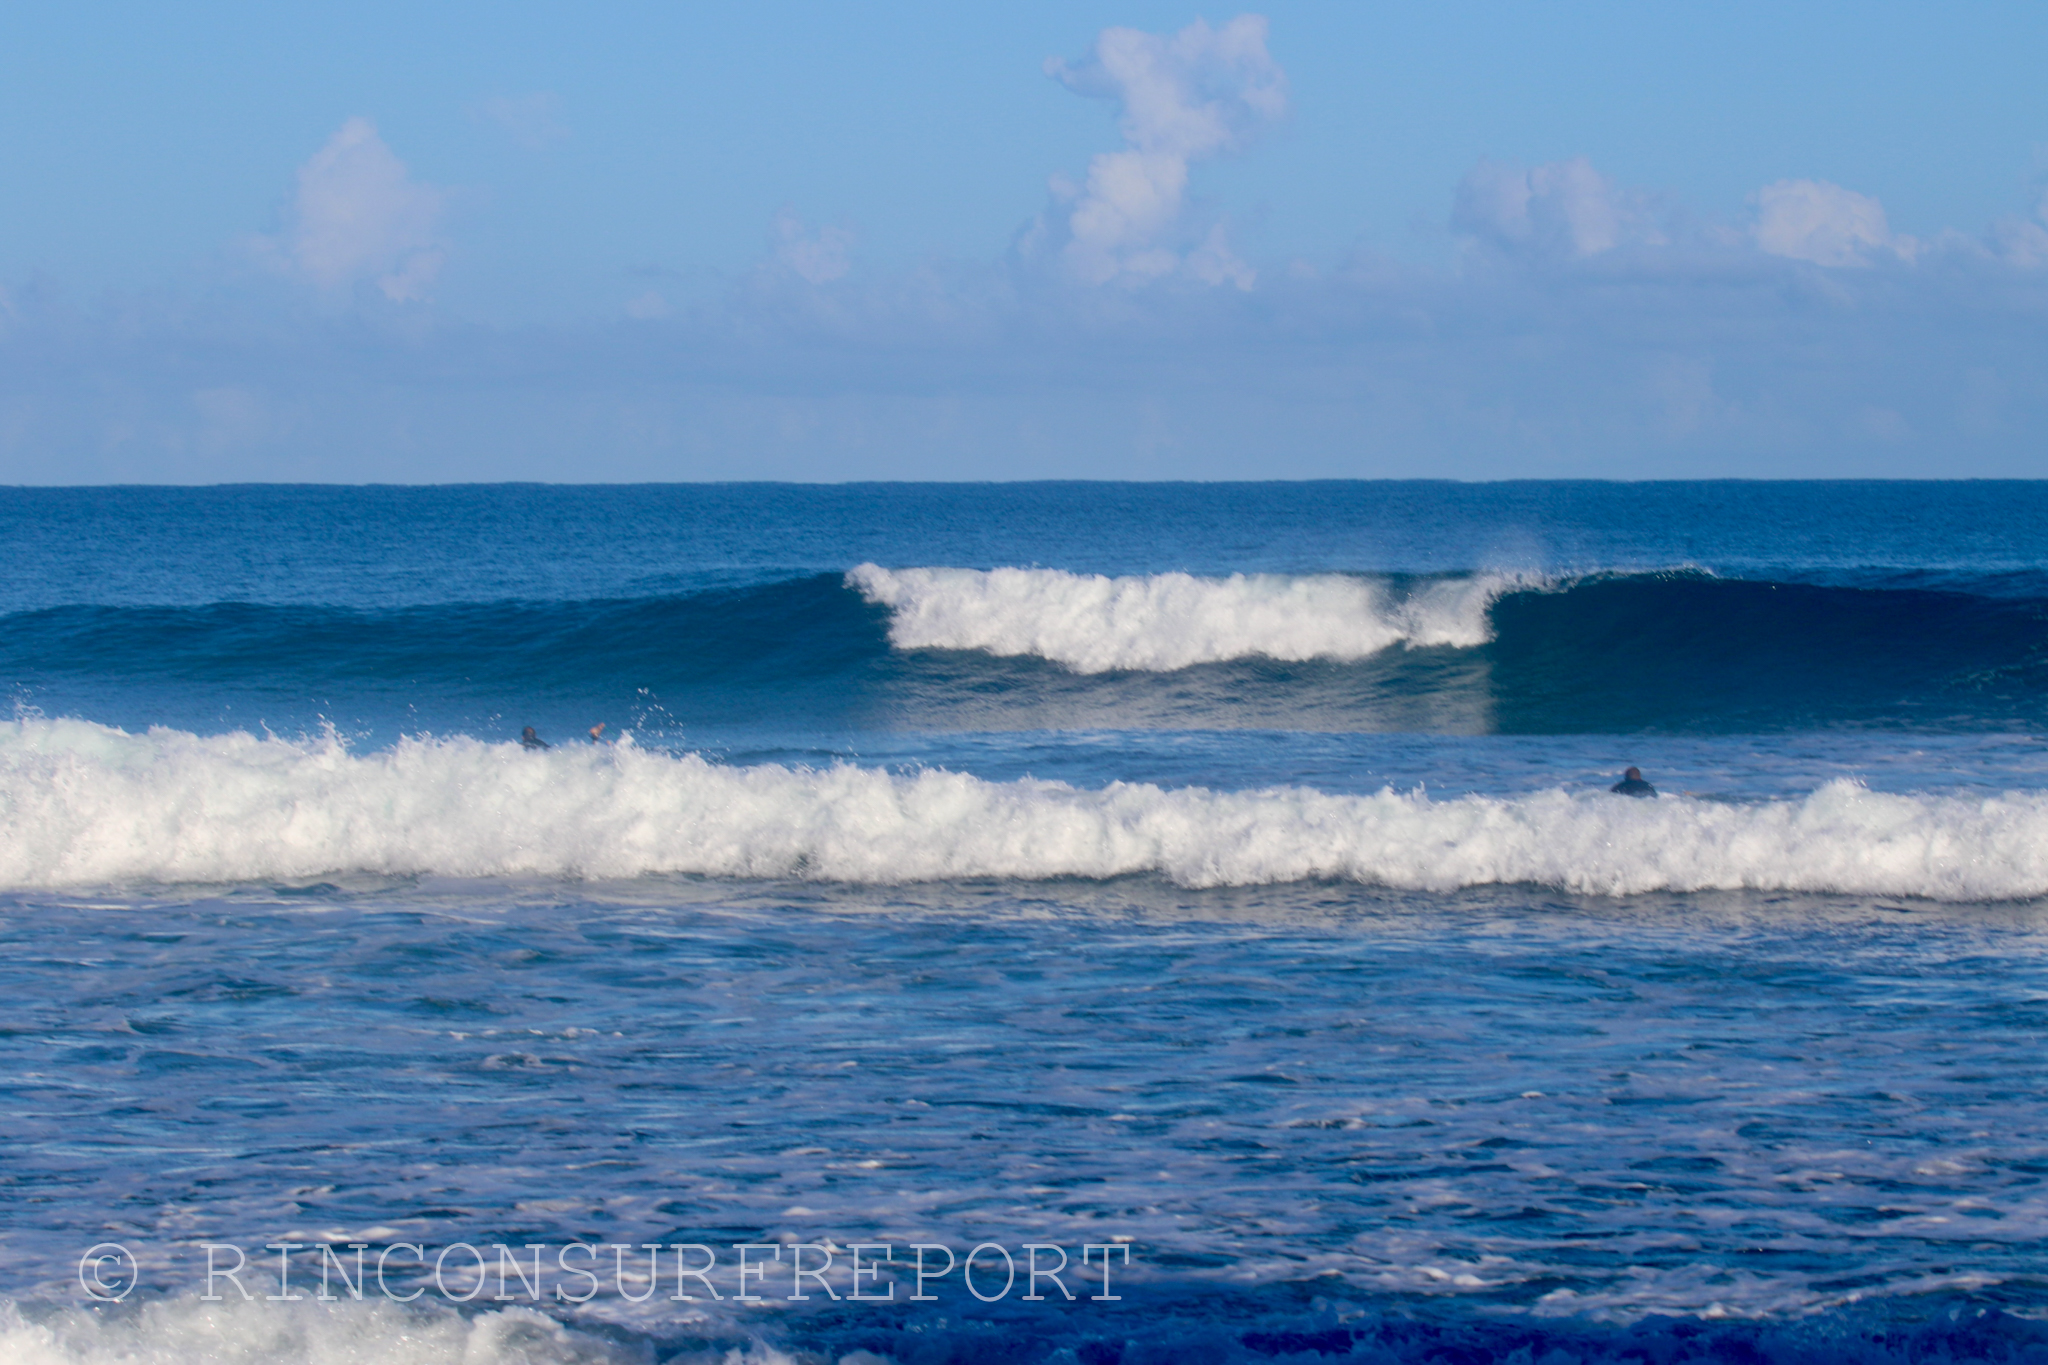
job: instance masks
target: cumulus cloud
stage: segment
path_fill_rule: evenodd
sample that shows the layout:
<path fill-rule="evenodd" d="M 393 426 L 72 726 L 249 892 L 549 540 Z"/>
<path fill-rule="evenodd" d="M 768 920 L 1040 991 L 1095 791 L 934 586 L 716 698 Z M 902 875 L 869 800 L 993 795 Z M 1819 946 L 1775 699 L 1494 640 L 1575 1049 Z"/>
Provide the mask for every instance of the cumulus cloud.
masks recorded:
<path fill-rule="evenodd" d="M 2031 343 L 2048 308 L 2048 274 L 1988 251 L 1945 254 L 1938 269 L 1838 270 L 1823 288 L 1782 287 L 1822 267 L 1769 257 L 1743 236 L 1718 253 L 1687 248 L 1648 270 L 1478 270 L 1383 262 L 1371 269 L 1264 276 L 1251 296 L 1226 287 L 1119 291 L 1108 308 L 1064 290 L 1019 288 L 1014 270 L 911 271 L 786 292 L 831 306 L 799 307 L 752 275 L 720 297 L 681 300 L 657 330 L 658 296 L 612 307 L 615 325 L 367 329 L 331 316 L 286 329 L 196 307 L 151 306 L 110 319 L 24 289 L 16 322 L 0 331 L 0 482 L 360 479 L 959 478 L 965 449 L 981 476 L 1054 478 L 1696 476 L 2028 475 L 2048 434 L 2048 351 Z"/>
<path fill-rule="evenodd" d="M 2048 433 L 2048 353 L 2030 343 L 2048 309 L 2048 204 L 2024 208 L 1983 238 L 1894 234 L 1877 199 L 1819 181 L 1782 181 L 1759 190 L 1745 219 L 1704 223 L 1576 158 L 1525 166 L 1481 160 L 1436 207 L 1491 269 L 1459 269 L 1368 254 L 1253 273 L 1216 220 L 1189 207 L 1190 168 L 1249 145 L 1287 109 L 1285 78 L 1266 52 L 1264 22 L 1250 17 L 1163 36 L 1113 28 L 1082 61 L 1049 68 L 1071 90 L 1117 102 L 1123 137 L 1038 220 L 1040 273 L 1003 261 L 928 261 L 903 271 L 854 267 L 854 233 L 782 212 L 766 224 L 765 257 L 718 296 L 650 279 L 619 287 L 608 326 L 365 329 L 330 313 L 285 330 L 173 309 L 107 326 L 33 286 L 0 298 L 0 480 L 275 478 L 288 448 L 298 478 L 958 478 L 962 448 L 997 477 L 1671 475 L 2028 474 Z M 439 264 L 443 192 L 415 181 L 366 120 L 351 120 L 306 164 L 271 252 L 280 268 L 319 288 L 415 297 Z M 420 384 L 421 357 L 479 382 Z M 195 381 L 192 357 L 202 351 L 222 372 Z"/>
<path fill-rule="evenodd" d="M 1773 255 L 1833 267 L 1864 267 L 1887 255 L 1911 261 L 1920 248 L 1915 238 L 1892 235 L 1879 200 L 1825 181 L 1780 180 L 1762 188 L 1755 197 L 1758 213 L 1752 236 L 1760 250 Z"/>
<path fill-rule="evenodd" d="M 285 233 L 261 242 L 265 251 L 289 270 L 324 291 L 338 294 L 368 281 L 395 303 L 421 299 L 444 261 L 437 230 L 446 201 L 443 191 L 416 181 L 366 117 L 352 117 L 300 168 Z"/>
<path fill-rule="evenodd" d="M 1692 247 L 1735 248 L 1828 267 L 1869 267 L 1887 259 L 1910 263 L 1934 251 L 1985 252 L 1985 243 L 1951 232 L 1929 242 L 1892 231 L 1879 200 L 1823 180 L 1782 180 L 1762 187 L 1751 199 L 1757 215 L 1744 231 L 1722 224 L 1685 222 L 1674 208 L 1644 191 L 1618 186 L 1583 157 L 1530 167 L 1482 159 L 1458 184 L 1451 216 L 1453 230 L 1506 255 L 1529 261 L 1579 261 L 1621 248 Z M 2033 222 L 2007 221 L 1992 232 L 1992 248 L 2017 263 L 2048 259 L 2048 234 Z"/>
<path fill-rule="evenodd" d="M 1072 64 L 1055 58 L 1046 62 L 1046 72 L 1079 95 L 1115 100 L 1122 108 L 1120 130 L 1128 147 L 1093 157 L 1083 185 L 1055 180 L 1055 195 L 1066 202 L 1064 258 L 1075 276 L 1091 284 L 1138 283 L 1182 270 L 1197 279 L 1249 288 L 1255 275 L 1230 252 L 1219 229 L 1213 229 L 1196 249 L 1183 256 L 1180 238 L 1189 167 L 1195 161 L 1237 149 L 1286 111 L 1287 78 L 1266 50 L 1267 21 L 1259 15 L 1241 15 L 1217 29 L 1199 20 L 1169 37 L 1121 27 L 1103 30 L 1090 57 Z"/>
<path fill-rule="evenodd" d="M 1993 252 L 2015 265 L 2027 269 L 2037 269 L 2048 265 L 2048 213 L 2048 196 L 2043 196 L 2031 218 L 2004 217 L 1994 224 L 1989 236 Z"/>
<path fill-rule="evenodd" d="M 854 235 L 849 229 L 833 226 L 820 227 L 815 233 L 808 232 L 800 217 L 785 209 L 776 218 L 773 229 L 776 261 L 810 284 L 824 284 L 844 277 L 851 270 Z"/>
<path fill-rule="evenodd" d="M 1667 241 L 1652 219 L 1644 197 L 1620 190 L 1584 157 L 1527 167 L 1483 159 L 1462 179 L 1455 197 L 1452 220 L 1454 229 L 1504 249 L 1569 259 L 1590 257 L 1624 245 L 1661 245 Z"/>

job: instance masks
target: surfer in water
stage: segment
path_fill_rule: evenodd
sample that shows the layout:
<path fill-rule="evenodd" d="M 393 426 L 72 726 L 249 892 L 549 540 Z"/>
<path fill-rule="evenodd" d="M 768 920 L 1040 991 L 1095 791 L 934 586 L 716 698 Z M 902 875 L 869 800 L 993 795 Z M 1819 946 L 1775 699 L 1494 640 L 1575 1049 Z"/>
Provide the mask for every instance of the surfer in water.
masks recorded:
<path fill-rule="evenodd" d="M 1639 768 L 1631 766 L 1627 768 L 1621 780 L 1609 789 L 1613 793 L 1640 798 L 1656 798 L 1658 793 L 1655 787 L 1644 779 Z"/>
<path fill-rule="evenodd" d="M 520 740 L 522 747 L 528 750 L 535 750 L 546 749 L 551 747 L 547 742 L 539 738 L 534 726 L 528 726 L 523 729 Z"/>

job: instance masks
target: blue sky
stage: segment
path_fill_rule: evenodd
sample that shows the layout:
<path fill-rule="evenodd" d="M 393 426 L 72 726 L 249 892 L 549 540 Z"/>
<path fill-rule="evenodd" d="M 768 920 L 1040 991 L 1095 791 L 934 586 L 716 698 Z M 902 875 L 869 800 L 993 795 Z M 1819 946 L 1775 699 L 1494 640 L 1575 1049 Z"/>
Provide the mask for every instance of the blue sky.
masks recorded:
<path fill-rule="evenodd" d="M 1249 12 L 1166 5 L 357 5 L 314 13 L 271 5 L 10 7 L 0 27 L 0 480 L 25 481 L 1412 476 L 2039 475 L 2048 427 L 2048 84 L 2037 77 L 2048 11 L 2033 5 L 1272 4 Z"/>

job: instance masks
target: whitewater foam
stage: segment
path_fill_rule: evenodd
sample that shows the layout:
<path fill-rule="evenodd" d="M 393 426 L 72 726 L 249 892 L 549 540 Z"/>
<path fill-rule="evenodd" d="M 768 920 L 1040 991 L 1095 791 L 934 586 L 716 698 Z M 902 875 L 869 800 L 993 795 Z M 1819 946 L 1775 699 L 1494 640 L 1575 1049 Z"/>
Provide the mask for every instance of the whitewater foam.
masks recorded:
<path fill-rule="evenodd" d="M 206 1302 L 190 1295 L 136 1305 L 134 1311 L 108 1316 L 75 1308 L 29 1316 L 17 1305 L 0 1299 L 0 1357 L 14 1365 L 184 1365 L 202 1360 L 213 1365 L 513 1365 L 648 1365 L 652 1352 L 572 1329 L 536 1311 L 515 1307 L 469 1315 L 372 1303 L 274 1303 Z M 789 1358 L 773 1353 L 744 1357 L 745 1365 L 783 1365 Z"/>
<path fill-rule="evenodd" d="M 891 608 L 890 640 L 897 648 L 975 650 L 1003 656 L 1037 655 L 1085 674 L 1117 670 L 1165 671 L 1240 658 L 1360 660 L 1397 645 L 1475 647 L 1491 638 L 1487 610 L 1498 595 L 1520 581 L 1500 576 L 1442 579 L 1401 595 L 1384 581 L 1338 574 L 1298 576 L 1236 574 L 1220 579 L 1173 573 L 1112 578 L 1047 569 L 882 568 L 869 562 L 850 570 L 845 581 L 871 602 Z"/>
<path fill-rule="evenodd" d="M 360 755 L 332 736 L 300 741 L 155 729 L 140 736 L 78 720 L 24 720 L 0 726 L 0 885 L 13 888 L 307 878 L 332 872 L 612 878 L 661 873 L 893 883 L 971 878 L 1101 878 L 1154 873 L 1188 886 L 1251 885 L 1334 878 L 1423 891 L 1522 881 L 1602 894 L 1745 887 L 1977 900 L 2048 895 L 2048 793 L 1979 797 L 1881 794 L 1838 780 L 1797 801 L 1741 805 L 1676 798 L 1653 802 L 1555 790 L 1520 797 L 1433 799 L 1421 792 L 1336 795 L 1298 787 L 1236 793 L 1117 783 L 1096 791 L 1043 780 L 991 781 L 953 772 L 725 765 L 621 745 L 534 753 L 464 737 L 411 740 Z"/>

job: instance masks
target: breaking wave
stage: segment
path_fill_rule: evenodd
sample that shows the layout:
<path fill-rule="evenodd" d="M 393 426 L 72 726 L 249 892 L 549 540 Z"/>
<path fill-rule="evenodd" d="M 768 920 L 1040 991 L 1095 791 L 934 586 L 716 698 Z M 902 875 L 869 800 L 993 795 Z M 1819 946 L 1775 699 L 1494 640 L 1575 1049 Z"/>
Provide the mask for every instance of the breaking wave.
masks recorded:
<path fill-rule="evenodd" d="M 1492 638 L 1487 610 L 1501 593 L 1526 584 L 1504 576 L 1437 579 L 1400 594 L 1389 582 L 1338 574 L 1291 576 L 1264 574 L 1210 578 L 1174 573 L 1110 578 L 1048 569 L 883 568 L 865 563 L 848 572 L 846 583 L 891 612 L 889 639 L 899 649 L 977 650 L 1000 656 L 1038 655 L 1085 674 L 1116 670 L 1171 671 L 1199 664 L 1258 657 L 1287 661 L 1358 661 L 1397 645 L 1475 648 Z"/>
<path fill-rule="evenodd" d="M 2048 599 L 1727 579 L 1686 571 L 1523 581 L 1500 576 L 1098 577 L 1046 570 L 882 569 L 867 564 L 855 570 L 675 596 L 547 602 L 460 602 L 389 610 L 223 603 L 192 607 L 62 607 L 0 616 L 0 682 L 49 710 L 202 729 L 228 705 L 296 730 L 320 714 L 364 715 L 417 705 L 442 728 L 474 731 L 499 708 L 535 714 L 535 706 L 620 718 L 653 697 L 677 725 L 810 724 L 920 728 L 1231 728 L 1489 730 L 1507 733 L 1762 732 L 1845 723 L 1955 730 L 2048 726 Z"/>
<path fill-rule="evenodd" d="M 1979 797 L 1881 794 L 1838 780 L 1795 802 L 1736 804 L 1679 798 L 1650 802 L 1555 790 L 1517 797 L 1432 798 L 1420 792 L 1341 796 L 1298 787 L 1238 792 L 1119 783 L 1095 791 L 1043 780 L 991 781 L 946 771 L 726 766 L 623 744 L 532 753 L 468 738 L 414 739 L 360 755 L 332 737 L 300 741 L 155 729 L 141 736 L 78 720 L 26 720 L 0 726 L 0 884 L 11 888 L 306 878 L 332 872 L 615 878 L 657 873 L 889 883 L 979 878 L 1106 878 L 1151 873 L 1188 886 L 1258 885 L 1324 878 L 1434 891 L 1494 883 L 1537 883 L 1597 894 L 1747 888 L 1978 900 L 2048 895 L 2048 793 Z"/>
<path fill-rule="evenodd" d="M 188 1296 L 138 1304 L 136 1310 L 112 1317 L 77 1309 L 28 1315 L 15 1305 L 0 1300 L 0 1356 L 15 1365 L 181 1365 L 201 1361 L 214 1365 L 345 1365 L 374 1360 L 391 1365 L 645 1365 L 649 1352 L 570 1328 L 532 1309 L 513 1307 L 469 1316 L 402 1309 L 391 1304 L 205 1302 Z M 789 1357 L 765 1353 L 741 1358 L 749 1365 L 784 1365 Z"/>

